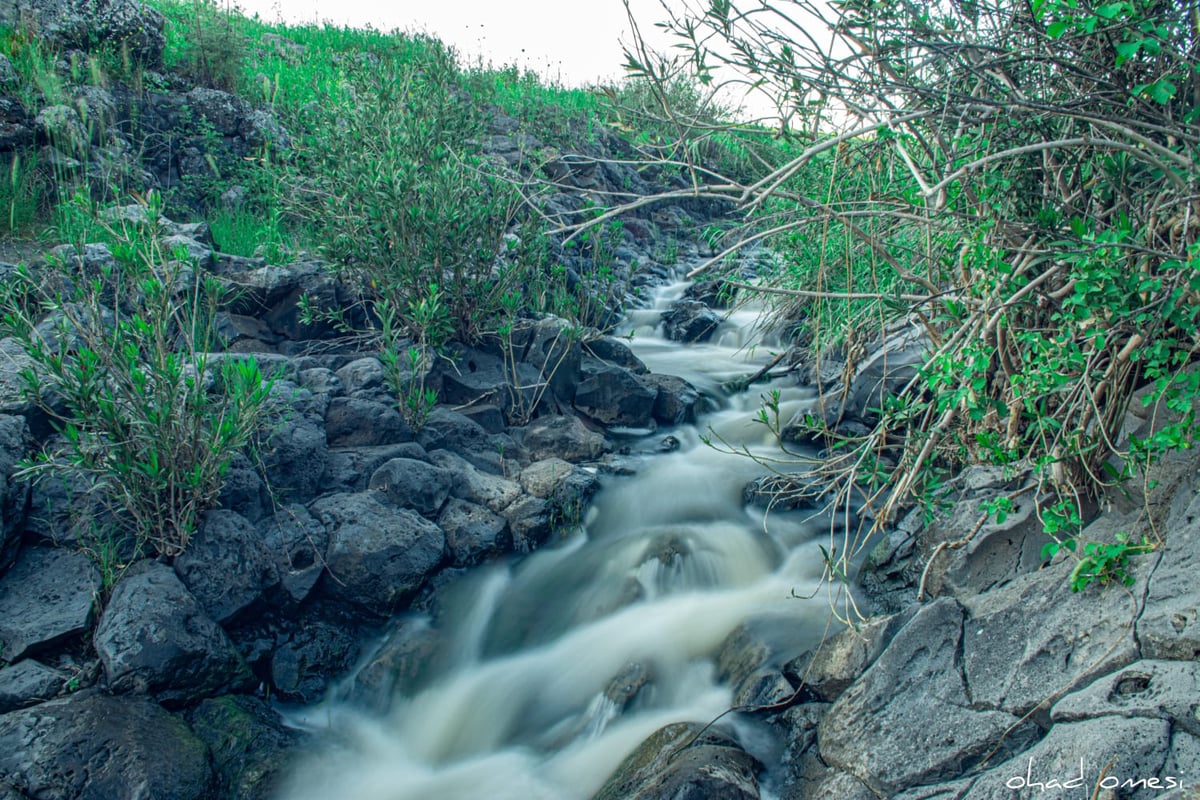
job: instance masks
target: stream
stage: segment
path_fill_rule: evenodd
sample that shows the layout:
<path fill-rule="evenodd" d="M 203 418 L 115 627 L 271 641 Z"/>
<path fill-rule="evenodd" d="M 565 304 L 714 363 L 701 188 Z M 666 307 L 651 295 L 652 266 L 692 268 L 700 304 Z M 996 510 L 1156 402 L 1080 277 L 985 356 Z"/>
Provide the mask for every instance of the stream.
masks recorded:
<path fill-rule="evenodd" d="M 755 309 L 733 311 L 709 343 L 682 345 L 662 338 L 658 319 L 688 284 L 676 283 L 659 288 L 651 308 L 630 312 L 620 333 L 653 372 L 683 376 L 713 401 L 695 426 L 623 434 L 632 475 L 607 475 L 576 533 L 526 557 L 482 565 L 448 589 L 436 622 L 446 645 L 445 667 L 406 686 L 385 713 L 368 713 L 333 700 L 293 715 L 292 722 L 318 729 L 320 746 L 285 786 L 286 800 L 520 799 L 586 800 L 645 738 L 669 722 L 714 720 L 731 706 L 733 689 L 719 681 L 715 657 L 727 636 L 748 620 L 769 633 L 782 657 L 798 654 L 820 638 L 830 611 L 824 599 L 796 599 L 815 591 L 821 576 L 820 533 L 828 524 L 796 512 L 770 514 L 743 505 L 743 485 L 767 471 L 752 460 L 705 445 L 703 436 L 766 454 L 777 453 L 769 431 L 755 420 L 761 392 L 778 388 L 785 420 L 812 397 L 786 380 L 729 396 L 721 385 L 754 372 L 771 358 L 771 342 L 757 342 Z M 779 743 L 749 720 L 728 716 L 745 748 L 766 763 Z M 661 453 L 667 435 L 676 449 Z"/>

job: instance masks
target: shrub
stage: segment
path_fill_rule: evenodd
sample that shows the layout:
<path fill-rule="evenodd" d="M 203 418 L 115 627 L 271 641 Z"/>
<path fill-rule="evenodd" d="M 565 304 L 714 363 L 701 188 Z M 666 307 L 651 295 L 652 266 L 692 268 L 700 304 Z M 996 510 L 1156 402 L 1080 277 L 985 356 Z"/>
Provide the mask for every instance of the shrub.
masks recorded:
<path fill-rule="evenodd" d="M 213 353 L 216 315 L 225 295 L 220 285 L 181 255 L 164 250 L 158 230 L 158 211 L 151 197 L 146 224 L 107 229 L 116 244 L 114 263 L 95 267 L 68 256 L 36 274 L 22 267 L 3 298 L 3 329 L 20 340 L 34 365 L 22 374 L 30 398 L 47 413 L 60 435 L 38 456 L 24 463 L 21 475 L 37 478 L 64 477 L 81 482 L 132 540 L 133 550 L 172 557 L 184 552 L 203 512 L 215 503 L 233 456 L 254 441 L 266 419 L 271 381 L 264 378 L 253 358 L 228 358 Z"/>

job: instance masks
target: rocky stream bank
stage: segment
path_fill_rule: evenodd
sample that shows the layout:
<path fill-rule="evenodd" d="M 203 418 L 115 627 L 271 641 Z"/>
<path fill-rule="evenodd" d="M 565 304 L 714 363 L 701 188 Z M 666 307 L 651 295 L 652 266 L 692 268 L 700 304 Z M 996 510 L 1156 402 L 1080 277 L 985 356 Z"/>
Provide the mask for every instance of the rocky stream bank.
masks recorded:
<path fill-rule="evenodd" d="M 296 791 L 287 776 L 318 749 L 322 733 L 298 711 L 324 701 L 383 714 L 409 686 L 428 683 L 454 656 L 432 620 L 457 616 L 462 585 L 484 594 L 492 583 L 471 583 L 482 568 L 559 550 L 584 521 L 598 488 L 657 463 L 685 469 L 690 426 L 728 400 L 718 386 L 651 371 L 627 339 L 566 337 L 557 320 L 527 320 L 513 333 L 515 349 L 492 342 L 451 348 L 424 376 L 440 402 L 419 429 L 399 414 L 378 355 L 338 341 L 334 329 L 302 323 L 301 296 L 335 307 L 351 300 L 334 272 L 315 258 L 280 264 L 225 254 L 203 224 L 168 224 L 163 232 L 199 266 L 239 293 L 220 319 L 225 352 L 253 355 L 273 372 L 278 418 L 257 460 L 235 461 L 221 497 L 182 556 L 129 564 L 103 599 L 105 578 L 82 550 L 91 542 L 87 500 L 69 484 L 15 480 L 17 462 L 54 440 L 48 417 L 22 394 L 17 376 L 30 363 L 17 341 L 0 340 L 0 800 L 269 798 Z M 1023 493 L 1004 523 L 980 522 L 982 503 L 1023 489 L 1023 479 L 975 469 L 956 476 L 957 501 L 932 523 L 908 516 L 872 550 L 857 578 L 869 620 L 826 637 L 806 628 L 783 636 L 767 605 L 789 606 L 786 575 L 751 592 L 704 595 L 704 605 L 680 606 L 678 628 L 733 631 L 695 646 L 701 686 L 719 690 L 687 716 L 657 719 L 644 741 L 599 787 L 574 787 L 580 798 L 1193 798 L 1200 789 L 1200 608 L 1195 578 L 1200 554 L 1199 459 L 1187 454 L 1163 465 L 1151 488 L 1095 510 L 1093 530 L 1158 531 L 1166 546 L 1131 563 L 1135 584 L 1071 593 L 1069 560 L 1044 563 L 1033 492 Z M 269 114 L 217 90 L 180 87 L 136 98 L 117 91 L 82 90 L 74 105 L 27 109 L 14 93 L 0 98 L 0 151 L 36 144 L 53 160 L 95 179 L 98 188 L 165 189 L 225 158 L 240 158 L 267 140 L 286 147 L 288 135 Z M 713 293 L 699 289 L 650 311 L 636 312 L 675 269 L 658 261 L 669 238 L 681 264 L 711 253 L 697 232 L 726 209 L 683 203 L 645 209 L 627 218 L 613 261 L 633 292 L 614 302 L 686 347 L 700 348 L 729 322 Z M 110 2 L 88 17 L 70 4 L 0 4 L 9 24 L 35 17 L 42 31 L 80 49 L 95 41 L 84 29 L 130 41 L 152 64 L 163 46 L 162 20 L 136 3 Z M 535 714 L 519 722 L 546 751 L 600 734 L 620 714 L 652 706 L 676 666 L 624 660 L 601 679 L 605 688 L 574 729 L 545 728 Z M 558 185 L 546 208 L 577 211 L 590 199 L 663 187 L 625 165 L 623 143 L 604 136 L 541 167 Z M 809 371 L 797 404 L 812 410 L 819 394 L 845 398 L 836 417 L 848 432 L 859 424 L 881 382 L 902 380 L 920 346 L 901 337 L 907 356 L 864 358 L 844 388 L 837 363 Z M 607 614 L 658 599 L 644 573 L 681 571 L 697 541 L 669 527 L 628 568 L 632 579 L 595 603 Z M 497 117 L 488 149 L 518 172 L 533 147 L 514 121 Z M 538 642 L 555 610 L 551 599 L 516 611 L 521 636 Z M 55 257 L 100 270 L 114 257 L 104 244 L 59 248 Z M 470 780 L 494 796 L 522 793 L 489 764 Z M 697 475 L 689 492 L 657 502 L 692 504 L 704 517 L 710 485 Z M 90 140 L 80 107 L 114 136 L 69 154 L 61 143 Z M 755 518 L 745 467 L 723 467 Z M 134 108 L 153 149 L 120 134 Z M 721 611 L 736 603 L 762 605 L 763 613 L 727 618 Z M 1129 432 L 1155 423 L 1149 411 L 1129 415 Z M 789 557 L 767 542 L 767 573 Z M 586 259 L 560 250 L 567 267 L 585 274 Z M 504 685 L 482 672 L 479 698 Z M 650 502 L 607 526 L 652 515 Z M 548 703 L 557 686 L 550 672 L 539 687 Z M 140 207 L 116 207 L 112 219 L 135 217 Z M 739 541 L 742 534 L 719 529 L 713 541 Z M 555 580 L 583 585 L 590 576 L 576 572 Z M 616 548 L 589 565 L 619 562 Z M 742 709 L 710 726 L 720 709 Z M 678 461 L 653 461 L 680 448 Z"/>

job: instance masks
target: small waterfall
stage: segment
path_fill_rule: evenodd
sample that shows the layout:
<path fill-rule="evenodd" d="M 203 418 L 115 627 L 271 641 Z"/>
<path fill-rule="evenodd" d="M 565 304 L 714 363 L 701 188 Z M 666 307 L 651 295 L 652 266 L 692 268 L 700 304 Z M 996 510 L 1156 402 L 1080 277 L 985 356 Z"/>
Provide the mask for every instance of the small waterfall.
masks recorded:
<path fill-rule="evenodd" d="M 624 330 L 634 351 L 653 371 L 684 377 L 721 405 L 698 424 L 670 431 L 679 444 L 674 452 L 641 456 L 635 475 L 607 478 L 580 533 L 522 560 L 485 566 L 451 593 L 440 619 L 450 669 L 400 693 L 387 713 L 370 713 L 333 702 L 310 719 L 328 721 L 327 747 L 312 756 L 283 792 L 287 800 L 345 797 L 357 800 L 457 799 L 586 800 L 641 740 L 669 722 L 710 720 L 730 707 L 732 689 L 718 681 L 715 655 L 725 638 L 747 619 L 766 615 L 781 618 L 800 636 L 823 625 L 828 609 L 820 602 L 795 599 L 815 590 L 822 573 L 816 526 L 795 514 L 764 517 L 743 507 L 742 487 L 765 470 L 755 462 L 703 444 L 709 428 L 718 443 L 766 456 L 774 451 L 769 431 L 753 420 L 758 392 L 726 397 L 722 386 L 757 371 L 772 355 L 754 332 L 754 310 L 731 313 L 709 344 L 681 345 L 661 338 L 658 322 L 666 303 L 682 294 L 684 283 L 661 289 L 654 309 L 632 312 Z M 812 399 L 796 388 L 780 386 L 782 405 L 797 409 Z"/>

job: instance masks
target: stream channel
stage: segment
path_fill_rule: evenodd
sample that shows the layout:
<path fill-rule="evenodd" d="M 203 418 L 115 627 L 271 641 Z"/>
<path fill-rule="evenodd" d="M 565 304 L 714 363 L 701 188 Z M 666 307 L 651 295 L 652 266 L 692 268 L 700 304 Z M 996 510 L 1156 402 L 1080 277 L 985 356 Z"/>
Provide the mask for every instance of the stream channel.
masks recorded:
<path fill-rule="evenodd" d="M 818 545 L 828 538 L 828 523 L 796 512 L 770 514 L 743 504 L 743 485 L 768 471 L 751 459 L 719 451 L 701 441 L 706 434 L 765 455 L 779 454 L 768 429 L 755 421 L 762 392 L 778 388 L 784 420 L 813 397 L 788 379 L 730 396 L 721 385 L 753 373 L 770 359 L 772 342 L 758 342 L 756 309 L 735 310 L 708 343 L 684 345 L 662 338 L 660 316 L 688 285 L 680 281 L 658 288 L 651 307 L 630 312 L 619 334 L 633 334 L 628 344 L 653 372 L 682 376 L 711 401 L 695 426 L 624 433 L 632 475 L 606 475 L 578 531 L 520 559 L 492 563 L 476 568 L 447 591 L 437 618 L 446 650 L 438 670 L 405 685 L 386 711 L 369 713 L 333 699 L 293 716 L 293 722 L 318 729 L 320 748 L 309 755 L 281 795 L 288 800 L 426 800 L 586 800 L 645 738 L 669 722 L 713 720 L 731 707 L 733 690 L 719 680 L 716 657 L 726 637 L 744 622 L 769 639 L 781 658 L 796 655 L 817 642 L 830 614 L 823 592 L 808 601 L 822 574 Z M 746 749 L 769 765 L 781 743 L 747 719 L 725 716 Z M 668 434 L 679 446 L 661 453 Z M 771 794 L 768 774 L 763 796 Z"/>

